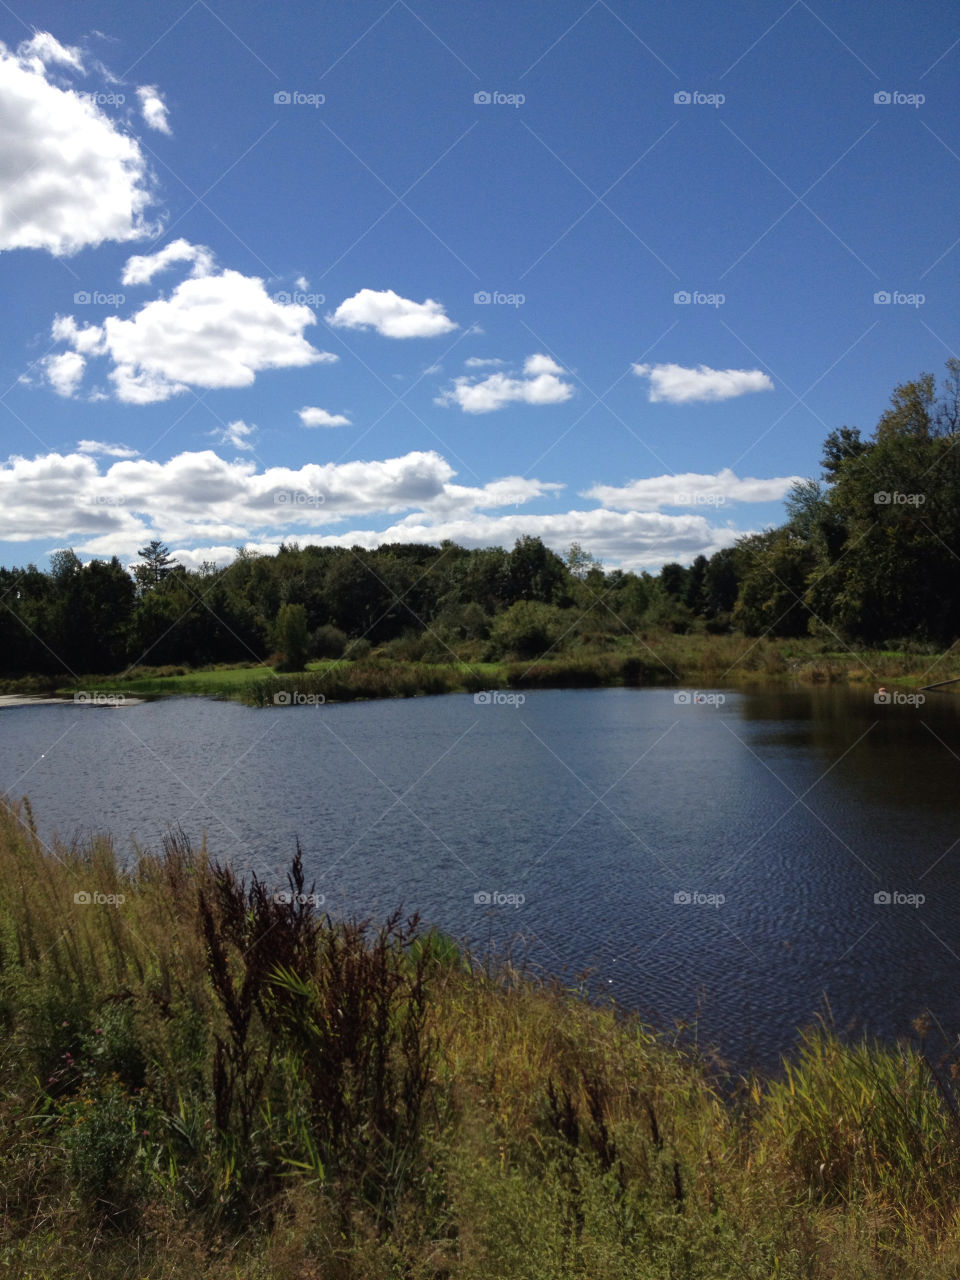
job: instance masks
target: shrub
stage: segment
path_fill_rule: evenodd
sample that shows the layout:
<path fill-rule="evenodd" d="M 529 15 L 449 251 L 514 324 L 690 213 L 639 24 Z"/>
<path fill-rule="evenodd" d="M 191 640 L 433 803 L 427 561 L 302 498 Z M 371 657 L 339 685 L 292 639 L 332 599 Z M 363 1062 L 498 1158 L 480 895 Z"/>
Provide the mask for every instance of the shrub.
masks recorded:
<path fill-rule="evenodd" d="M 343 656 L 348 640 L 346 633 L 331 624 L 324 624 L 315 629 L 310 639 L 310 652 L 313 657 L 319 659 L 337 659 Z"/>

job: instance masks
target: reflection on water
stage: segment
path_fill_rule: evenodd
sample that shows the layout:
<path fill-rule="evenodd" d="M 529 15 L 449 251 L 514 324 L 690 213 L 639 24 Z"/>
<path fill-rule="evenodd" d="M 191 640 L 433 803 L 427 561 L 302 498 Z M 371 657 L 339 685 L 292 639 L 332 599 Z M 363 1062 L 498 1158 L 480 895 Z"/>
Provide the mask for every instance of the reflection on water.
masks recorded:
<path fill-rule="evenodd" d="M 509 945 L 539 967 L 571 978 L 589 969 L 591 987 L 666 1021 L 699 1013 L 701 1032 L 740 1061 L 771 1062 L 828 997 L 838 1024 L 889 1036 L 905 1033 L 918 1012 L 930 1006 L 952 1032 L 960 1031 L 960 822 L 960 699 L 934 693 L 922 707 L 876 705 L 871 691 L 824 689 L 725 691 L 722 705 L 677 703 L 671 690 L 549 691 L 529 694 L 523 706 L 477 705 L 470 696 L 257 711 L 226 703 L 179 699 L 118 710 L 35 706 L 0 711 L 0 788 L 31 796 L 44 835 L 111 830 L 125 850 L 133 838 L 153 847 L 170 824 L 207 837 L 213 854 L 280 884 L 298 835 L 329 910 L 350 915 L 384 914 L 399 904 L 480 947 Z"/>

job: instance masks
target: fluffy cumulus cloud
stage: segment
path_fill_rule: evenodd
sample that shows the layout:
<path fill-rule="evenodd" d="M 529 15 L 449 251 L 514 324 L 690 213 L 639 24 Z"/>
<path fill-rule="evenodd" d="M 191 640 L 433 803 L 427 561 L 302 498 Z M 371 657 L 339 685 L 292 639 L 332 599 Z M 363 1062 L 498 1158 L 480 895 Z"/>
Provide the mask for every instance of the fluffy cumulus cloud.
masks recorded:
<path fill-rule="evenodd" d="M 137 94 L 143 119 L 149 128 L 169 135 L 171 131 L 168 120 L 168 110 L 156 86 L 140 86 L 137 90 Z"/>
<path fill-rule="evenodd" d="M 714 474 L 689 473 L 651 477 L 632 481 L 623 486 L 595 485 L 583 492 L 582 496 L 592 498 L 608 507 L 621 510 L 650 511 L 665 507 L 721 506 L 728 502 L 749 503 L 762 503 L 782 500 L 792 485 L 802 478 L 797 476 L 762 478 L 746 477 L 740 480 L 732 470 L 725 468 Z"/>
<path fill-rule="evenodd" d="M 123 278 L 126 283 L 142 283 L 173 262 L 192 261 L 194 275 L 178 284 L 168 298 L 150 300 L 128 318 L 108 316 L 101 325 L 78 326 L 73 316 L 57 316 L 52 327 L 53 339 L 64 342 L 78 356 L 107 358 L 112 364 L 109 376 L 117 400 L 140 405 L 162 401 L 193 388 L 233 388 L 250 386 L 259 371 L 336 361 L 338 356 L 315 349 L 304 336 L 304 330 L 317 319 L 306 305 L 281 303 L 267 293 L 263 281 L 232 270 L 214 271 L 210 251 L 179 241 L 154 255 L 135 257 L 127 262 Z M 46 358 L 46 374 L 61 395 L 75 394 L 83 371 L 56 355 Z"/>
<path fill-rule="evenodd" d="M 397 339 L 439 336 L 453 331 L 459 326 L 446 315 L 442 303 L 429 299 L 420 303 L 402 297 L 392 290 L 363 289 L 343 302 L 325 319 L 334 327 L 354 329 L 373 329 L 382 336 Z"/>
<path fill-rule="evenodd" d="M 342 414 L 333 414 L 321 408 L 306 406 L 297 412 L 304 427 L 334 427 L 351 425 L 349 417 Z"/>
<path fill-rule="evenodd" d="M 529 356 L 523 365 L 522 377 L 496 371 L 481 379 L 467 375 L 456 378 L 452 387 L 445 390 L 434 402 L 440 405 L 457 405 L 464 413 L 481 414 L 498 410 L 512 403 L 539 405 L 562 403 L 572 396 L 574 387 L 563 379 L 563 369 L 550 357 L 543 353 Z"/>
<path fill-rule="evenodd" d="M 632 570 L 655 569 L 669 561 L 688 562 L 699 554 L 709 555 L 733 544 L 742 531 L 713 525 L 702 515 L 671 516 L 649 513 L 574 510 L 561 513 L 542 515 L 516 513 L 507 515 L 465 514 L 455 518 L 432 520 L 413 514 L 383 529 L 355 528 L 343 533 L 309 533 L 309 541 L 318 545 L 374 548 L 384 543 L 411 542 L 435 545 L 446 539 L 471 549 L 496 545 L 510 550 L 519 536 L 536 536 L 562 556 L 576 540 L 605 564 Z M 197 565 L 206 559 L 228 564 L 235 556 L 235 546 L 227 543 L 190 551 L 177 550 L 177 560 Z M 277 550 L 279 542 L 262 543 L 259 548 L 269 555 Z"/>
<path fill-rule="evenodd" d="M 420 520 L 529 502 L 559 487 L 513 476 L 474 487 L 454 484 L 455 471 L 439 453 L 415 451 L 389 459 L 258 469 L 253 461 L 237 458 L 227 461 L 211 450 L 182 453 L 163 463 L 137 457 L 99 464 L 90 447 L 72 454 L 51 453 L 31 460 L 15 456 L 0 466 L 0 540 L 54 539 L 59 545 L 72 541 L 78 549 L 93 555 L 129 554 L 149 535 L 194 543 L 229 540 L 233 545 L 265 531 L 336 525 L 347 518 L 420 512 Z M 253 428 L 239 420 L 225 429 L 242 448 Z M 110 449 L 91 441 L 85 445 Z"/>
<path fill-rule="evenodd" d="M 0 230 L 0 249 L 33 248 L 64 255 L 109 241 L 128 241 L 152 232 L 145 219 L 153 197 L 146 159 L 136 139 L 120 130 L 91 93 L 62 86 L 54 80 L 84 69 L 81 52 L 61 45 L 48 33 L 39 33 L 13 51 L 0 43 Z"/>
<path fill-rule="evenodd" d="M 636 364 L 632 366 L 634 374 L 649 379 L 649 402 L 685 403 L 721 401 L 754 392 L 775 389 L 770 377 L 760 370 L 742 370 L 738 369 L 716 370 L 705 365 L 689 368 L 673 363 L 653 364 Z"/>
<path fill-rule="evenodd" d="M 686 561 L 732 544 L 742 531 L 716 521 L 716 512 L 667 514 L 656 510 L 613 509 L 623 491 L 611 490 L 612 503 L 595 509 L 545 513 L 523 509 L 560 493 L 564 486 L 511 475 L 479 485 L 458 484 L 453 467 L 437 451 L 415 451 L 390 459 L 261 468 L 249 457 L 222 458 L 212 450 L 183 453 L 163 462 L 117 455 L 124 447 L 86 441 L 72 454 L 51 453 L 32 459 L 13 457 L 0 466 L 0 539 L 70 545 L 83 555 L 131 557 L 150 538 L 159 537 L 174 547 L 183 562 L 230 561 L 239 542 L 270 549 L 290 535 L 323 545 L 370 546 L 393 540 L 437 544 L 447 538 L 469 547 L 500 545 L 508 548 L 523 534 L 535 535 L 561 554 L 576 540 L 609 565 L 650 569 L 670 560 Z M 229 424 L 242 446 L 253 429 L 240 421 Z M 737 483 L 760 486 L 770 482 L 747 480 Z M 757 489 L 754 500 L 765 500 L 765 491 Z"/>

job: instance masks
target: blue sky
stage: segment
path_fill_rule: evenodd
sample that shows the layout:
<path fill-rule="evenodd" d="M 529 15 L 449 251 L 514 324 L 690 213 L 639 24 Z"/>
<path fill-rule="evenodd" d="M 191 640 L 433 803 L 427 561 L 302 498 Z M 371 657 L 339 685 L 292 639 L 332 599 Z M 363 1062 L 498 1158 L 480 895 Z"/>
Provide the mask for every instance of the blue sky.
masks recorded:
<path fill-rule="evenodd" d="M 843 423 L 872 429 L 895 383 L 933 371 L 960 348 L 956 311 L 960 190 L 960 12 L 946 3 L 750 3 L 729 8 L 699 3 L 352 3 L 90 3 L 19 3 L 0 10 L 0 393 L 0 563 L 22 564 L 62 547 L 129 560 L 149 537 L 164 538 L 185 563 L 228 559 L 237 544 L 268 550 L 284 539 L 374 546 L 380 539 L 508 545 L 528 531 L 562 552 L 575 539 L 609 565 L 646 568 L 711 552 L 780 519 L 791 477 L 817 474 L 823 436 Z"/>

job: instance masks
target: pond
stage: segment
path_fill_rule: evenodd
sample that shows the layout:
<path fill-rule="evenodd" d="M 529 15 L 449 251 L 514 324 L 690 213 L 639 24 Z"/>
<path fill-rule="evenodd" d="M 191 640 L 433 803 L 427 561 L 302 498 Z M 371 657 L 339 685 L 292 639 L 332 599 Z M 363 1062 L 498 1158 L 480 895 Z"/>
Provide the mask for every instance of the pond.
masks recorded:
<path fill-rule="evenodd" d="M 170 825 L 207 839 L 212 855 L 285 888 L 285 871 L 299 838 L 309 875 L 332 915 L 383 917 L 399 904 L 478 949 L 506 951 L 574 985 L 587 970 L 589 988 L 664 1023 L 697 1017 L 701 1039 L 716 1042 L 738 1065 L 770 1066 L 828 1001 L 837 1026 L 889 1037 L 909 1033 L 913 1018 L 930 1007 L 953 1035 L 960 1023 L 960 699 L 931 693 L 923 705 L 875 702 L 872 689 L 781 688 L 711 691 L 687 700 L 672 689 L 556 690 L 478 702 L 472 695 L 256 710 L 226 702 L 174 699 L 121 708 L 34 706 L 0 710 L 0 790 L 29 795 L 44 837 L 110 831 L 125 854 L 135 840 L 154 849 Z"/>

